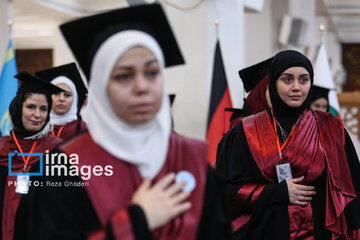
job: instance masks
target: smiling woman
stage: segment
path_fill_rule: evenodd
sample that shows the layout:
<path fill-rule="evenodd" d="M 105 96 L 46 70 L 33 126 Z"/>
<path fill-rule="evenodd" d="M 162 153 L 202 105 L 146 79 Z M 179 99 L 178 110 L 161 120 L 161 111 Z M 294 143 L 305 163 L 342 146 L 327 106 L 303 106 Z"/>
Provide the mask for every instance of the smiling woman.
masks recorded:
<path fill-rule="evenodd" d="M 2 225 L 2 239 L 17 239 L 17 237 L 24 239 L 25 232 L 17 230 L 16 225 L 20 226 L 28 217 L 27 200 L 28 198 L 23 195 L 36 186 L 28 185 L 32 181 L 28 178 L 23 178 L 11 175 L 8 175 L 10 169 L 13 174 L 32 172 L 39 172 L 38 164 L 39 157 L 22 157 L 17 154 L 11 158 L 11 167 L 8 161 L 8 154 L 13 152 L 24 153 L 43 153 L 52 150 L 61 140 L 54 136 L 47 134 L 52 130 L 49 121 L 49 106 L 51 106 L 51 94 L 61 92 L 61 89 L 25 72 L 22 72 L 14 77 L 22 81 L 15 97 L 12 101 L 9 108 L 13 129 L 10 136 L 5 136 L 0 139 L 0 207 L 1 205 L 0 217 Z M 15 181 L 18 184 L 8 184 Z M 25 186 L 23 189 L 17 186 Z M 21 199 L 22 204 L 19 204 Z"/>
<path fill-rule="evenodd" d="M 41 94 L 33 93 L 28 93 L 24 95 L 25 102 L 24 100 L 22 111 L 22 120 L 24 127 L 27 131 L 33 132 L 37 132 L 38 131 L 44 126 L 46 119 L 48 115 L 48 103 L 45 95 Z"/>

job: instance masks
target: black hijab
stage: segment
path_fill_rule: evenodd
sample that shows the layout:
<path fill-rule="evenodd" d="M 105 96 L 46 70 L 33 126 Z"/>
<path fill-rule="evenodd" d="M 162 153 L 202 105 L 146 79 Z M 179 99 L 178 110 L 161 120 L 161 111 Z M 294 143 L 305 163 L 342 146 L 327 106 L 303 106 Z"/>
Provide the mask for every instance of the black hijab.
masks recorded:
<path fill-rule="evenodd" d="M 321 98 L 322 98 L 326 99 L 327 103 L 327 111 L 329 111 L 329 98 L 328 100 L 329 90 L 331 89 L 327 89 L 322 87 L 316 86 L 314 85 L 312 89 L 311 96 L 311 98 L 309 102 L 309 107 L 310 109 L 310 105 L 315 101 Z"/>
<path fill-rule="evenodd" d="M 308 105 L 311 97 L 311 90 L 313 83 L 313 70 L 312 65 L 308 58 L 299 52 L 292 50 L 286 50 L 280 52 L 275 55 L 270 66 L 269 77 L 269 92 L 274 114 L 277 120 L 287 133 L 289 133 L 299 117 Z M 277 91 L 276 86 L 276 82 L 282 73 L 292 67 L 302 67 L 307 70 L 310 76 L 311 82 L 311 87 L 309 92 L 305 100 L 302 105 L 296 108 L 291 107 L 286 104 L 280 97 Z"/>
<path fill-rule="evenodd" d="M 50 112 L 52 104 L 52 101 L 51 96 L 44 94 L 47 100 L 48 104 L 48 109 L 46 121 L 40 130 L 35 132 L 32 132 L 25 129 L 22 122 L 22 114 L 23 102 L 25 101 L 25 97 L 26 93 L 17 93 L 17 94 L 14 98 L 10 104 L 9 111 L 13 125 L 13 130 L 17 138 L 23 138 L 31 136 L 43 130 L 43 129 L 49 121 L 50 119 Z"/>

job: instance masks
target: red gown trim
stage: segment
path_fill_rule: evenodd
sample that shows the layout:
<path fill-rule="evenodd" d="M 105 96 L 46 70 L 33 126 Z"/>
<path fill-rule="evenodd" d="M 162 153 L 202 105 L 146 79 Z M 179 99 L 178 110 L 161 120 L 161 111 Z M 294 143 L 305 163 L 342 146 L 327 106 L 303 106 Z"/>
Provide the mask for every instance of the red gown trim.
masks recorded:
<path fill-rule="evenodd" d="M 237 193 L 232 201 L 231 206 L 232 210 L 235 211 L 240 208 L 242 204 L 251 197 L 250 202 L 250 208 L 251 208 L 252 208 L 265 186 L 266 185 L 262 185 L 253 183 L 249 183 L 242 186 Z M 245 214 L 241 215 L 236 219 L 232 222 L 232 226 L 233 232 L 237 231 L 237 230 L 250 220 L 251 214 L 250 216 L 251 209 L 250 209 L 249 214 Z"/>

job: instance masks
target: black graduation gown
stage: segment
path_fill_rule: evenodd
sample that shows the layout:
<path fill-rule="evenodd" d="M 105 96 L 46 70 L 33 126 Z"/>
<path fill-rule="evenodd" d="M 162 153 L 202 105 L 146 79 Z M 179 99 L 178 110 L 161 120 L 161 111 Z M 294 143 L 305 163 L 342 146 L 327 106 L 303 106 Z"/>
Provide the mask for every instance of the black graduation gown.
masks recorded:
<path fill-rule="evenodd" d="M 260 239 L 264 240 L 269 239 L 286 240 L 290 239 L 288 208 L 289 200 L 287 186 L 285 181 L 281 183 L 269 183 L 262 174 L 253 157 L 247 142 L 242 123 L 240 122 L 228 132 L 221 141 L 218 147 L 216 169 L 223 177 L 227 186 L 227 196 L 230 202 L 244 183 L 254 183 L 265 184 L 264 188 L 253 206 L 248 201 L 244 203 L 241 209 L 232 209 L 232 221 L 242 215 L 251 213 L 250 221 L 233 233 L 233 239 L 245 239 L 249 240 Z M 347 225 L 350 230 L 360 228 L 360 164 L 355 150 L 349 135 L 345 129 L 345 150 L 351 175 L 357 198 L 347 205 L 345 210 Z M 311 205 L 313 212 L 314 234 L 315 239 L 331 239 L 331 233 L 323 227 L 325 222 L 325 208 L 326 174 L 324 170 L 321 174 L 313 183 L 316 189 L 316 195 L 312 197 Z"/>
<path fill-rule="evenodd" d="M 28 202 L 28 195 L 22 193 L 21 198 L 16 214 L 15 218 L 15 222 L 14 239 L 24 239 L 22 234 L 20 238 L 15 238 L 18 233 L 26 232 L 27 227 L 28 211 L 27 206 Z M 7 179 L 9 171 L 8 166 L 0 166 L 0 223 L 3 219 L 4 198 L 6 189 L 10 183 L 7 182 Z M 61 142 L 61 139 L 51 135 L 49 135 L 46 137 L 38 140 L 38 143 L 33 151 L 34 152 L 41 152 L 45 154 L 46 150 L 51 151 L 55 146 Z M 3 159 L 8 153 L 17 150 L 15 143 L 10 136 L 5 136 L 0 139 L 1 145 L 0 155 Z M 39 162 L 34 164 L 28 164 L 29 172 L 39 172 Z M 26 148 L 22 149 L 25 152 L 29 152 L 32 145 L 34 141 L 30 141 Z M 21 146 L 24 142 L 28 142 L 26 140 L 18 139 Z M 30 177 L 30 181 L 34 181 L 37 178 L 33 176 Z M 0 234 L 0 240 L 4 240 L 2 234 Z M 21 212 L 21 216 L 17 217 L 19 211 Z M 16 229 L 16 225 L 19 225 L 18 229 Z M 32 188 L 30 185 L 30 189 Z M 8 165 L 8 163 L 5 164 Z"/>

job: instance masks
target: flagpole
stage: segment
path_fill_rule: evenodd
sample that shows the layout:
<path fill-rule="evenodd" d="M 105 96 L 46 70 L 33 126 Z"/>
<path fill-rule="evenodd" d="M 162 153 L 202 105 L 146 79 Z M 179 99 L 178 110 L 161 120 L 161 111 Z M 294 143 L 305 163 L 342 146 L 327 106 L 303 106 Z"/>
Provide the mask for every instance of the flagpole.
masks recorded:
<path fill-rule="evenodd" d="M 219 44 L 220 46 L 219 37 L 219 21 L 217 18 L 214 22 L 216 33 L 216 44 Z M 226 115 L 224 111 L 223 118 L 223 135 L 225 135 L 225 124 L 226 126 L 225 122 L 226 118 L 225 114 Z"/>
<path fill-rule="evenodd" d="M 216 33 L 216 40 L 219 40 L 219 21 L 217 19 L 214 21 Z"/>
<path fill-rule="evenodd" d="M 9 35 L 9 39 L 11 38 L 13 21 L 12 22 L 13 16 L 13 2 L 12 0 L 8 0 L 9 3 L 8 8 L 8 23 Z"/>
<path fill-rule="evenodd" d="M 321 23 L 319 27 L 320 31 L 320 45 L 323 44 L 324 44 L 324 40 L 325 30 L 325 26 L 322 24 Z"/>

